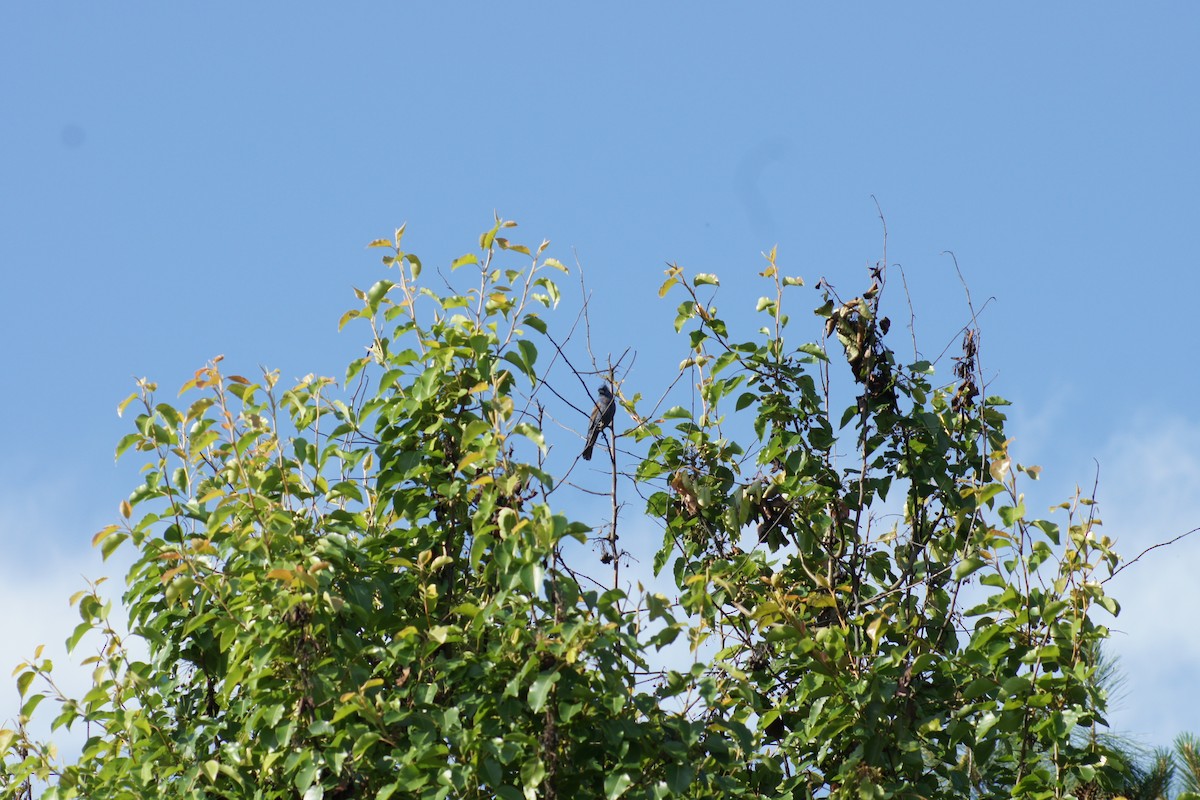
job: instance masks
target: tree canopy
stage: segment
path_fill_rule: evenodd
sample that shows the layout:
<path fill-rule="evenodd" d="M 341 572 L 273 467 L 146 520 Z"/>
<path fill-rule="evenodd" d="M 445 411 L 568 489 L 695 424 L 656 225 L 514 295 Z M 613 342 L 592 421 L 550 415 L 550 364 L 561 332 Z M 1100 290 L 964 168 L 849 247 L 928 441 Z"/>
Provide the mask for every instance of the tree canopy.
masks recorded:
<path fill-rule="evenodd" d="M 81 698 L 64 697 L 40 653 L 20 668 L 21 725 L 0 733 L 0 797 L 15 797 L 35 785 L 49 798 L 410 798 L 1063 797 L 1115 783 L 1125 768 L 1092 732 L 1104 724 L 1105 693 L 1093 676 L 1106 629 L 1092 614 L 1118 611 L 1103 582 L 1119 562 L 1087 496 L 1068 498 L 1055 521 L 1030 516 L 1020 486 L 1039 472 L 1014 460 L 1004 428 L 1006 401 L 988 393 L 978 362 L 979 330 L 970 322 L 948 375 L 921 358 L 907 363 L 887 344 L 886 263 L 876 264 L 855 296 L 785 275 L 769 252 L 759 275 L 765 289 L 747 333 L 712 304 L 721 280 L 669 265 L 659 294 L 671 297 L 682 365 L 657 386 L 619 360 L 580 368 L 569 361 L 579 313 L 560 308 L 559 260 L 505 238 L 514 223 L 497 218 L 475 251 L 453 261 L 450 281 L 426 281 L 402 234 L 376 242 L 388 271 L 340 321 L 368 332 L 366 354 L 350 362 L 343 380 L 310 376 L 288 386 L 271 370 L 252 378 L 224 372 L 219 357 L 194 373 L 173 405 L 146 379 L 120 407 L 135 418 L 116 453 L 145 460 L 144 479 L 94 541 L 106 554 L 133 548 L 123 601 L 128 634 L 96 586 L 74 597 L 83 620 L 68 641 L 100 636 L 91 689 Z M 582 519 L 563 489 L 581 440 L 549 423 L 575 413 L 575 428 L 585 430 L 595 377 L 611 382 L 620 409 L 590 463 L 611 471 L 611 517 Z M 673 582 L 672 592 L 640 591 L 621 576 L 620 509 L 637 497 L 663 537 L 653 567 Z M 84 751 L 66 764 L 23 726 L 50 708 L 55 728 L 86 727 Z M 794 301 L 816 306 L 799 344 L 785 338 Z M 576 559 L 590 542 L 614 574 L 586 575 Z"/>

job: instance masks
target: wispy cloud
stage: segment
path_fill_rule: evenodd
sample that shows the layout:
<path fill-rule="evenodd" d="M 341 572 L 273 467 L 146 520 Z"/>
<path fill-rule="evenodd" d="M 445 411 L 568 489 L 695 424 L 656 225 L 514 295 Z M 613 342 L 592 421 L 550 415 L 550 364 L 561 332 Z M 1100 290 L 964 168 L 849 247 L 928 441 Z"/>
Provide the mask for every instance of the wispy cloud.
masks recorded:
<path fill-rule="evenodd" d="M 85 638 L 72 655 L 66 652 L 65 642 L 82 620 L 77 609 L 69 603 L 70 597 L 104 575 L 111 578 L 101 588 L 101 595 L 115 599 L 121 594 L 127 561 L 116 560 L 105 563 L 89 543 L 92 532 L 99 527 L 77 517 L 78 510 L 61 498 L 79 496 L 60 481 L 49 481 L 0 494 L 0 539 L 8 556 L 0 564 L 0 606 L 7 611 L 0 622 L 0 728 L 15 726 L 21 704 L 12 672 L 17 665 L 32 658 L 38 646 L 45 645 L 40 658 L 52 660 L 55 685 L 70 697 L 82 697 L 91 685 L 91 670 L 79 663 L 94 652 L 94 643 Z M 49 737 L 49 720 L 56 716 L 49 698 L 41 705 L 29 730 L 37 738 Z M 79 751 L 86 734 L 78 727 L 70 733 L 56 732 L 54 738 L 63 754 Z M 122 619 L 119 603 L 114 603 L 114 623 Z M 47 687 L 36 681 L 30 688 L 31 692 L 45 691 Z"/>
<path fill-rule="evenodd" d="M 1109 717 L 1114 729 L 1126 731 L 1151 745 L 1165 746 L 1182 731 L 1200 732 L 1200 630 L 1190 621 L 1200 601 L 1197 569 L 1200 565 L 1200 536 L 1200 532 L 1173 544 L 1153 551 L 1112 579 L 1110 591 L 1122 605 L 1121 615 L 1110 623 L 1115 632 L 1111 647 L 1127 676 L 1125 697 Z M 1106 533 L 1117 541 L 1118 551 L 1128 560 L 1155 544 L 1176 537 L 1200 525 L 1200 424 L 1179 417 L 1141 416 L 1109 440 L 1100 451 L 1100 510 Z"/>

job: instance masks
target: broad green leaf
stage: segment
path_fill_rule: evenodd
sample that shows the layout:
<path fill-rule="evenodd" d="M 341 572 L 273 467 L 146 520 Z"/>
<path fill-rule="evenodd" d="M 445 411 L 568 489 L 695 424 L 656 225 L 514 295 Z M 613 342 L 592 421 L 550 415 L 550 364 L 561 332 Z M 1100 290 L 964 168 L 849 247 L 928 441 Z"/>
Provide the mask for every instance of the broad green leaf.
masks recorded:
<path fill-rule="evenodd" d="M 123 416 L 124 410 L 131 402 L 139 397 L 139 392 L 133 392 L 118 404 L 117 409 L 118 417 Z"/>
<path fill-rule="evenodd" d="M 1025 509 L 1024 504 L 1022 503 L 1015 507 L 1007 506 L 1002 506 L 996 510 L 1005 526 L 1012 526 L 1019 520 L 1024 519 Z"/>
<path fill-rule="evenodd" d="M 984 559 L 977 556 L 971 556 L 959 562 L 955 568 L 954 573 L 955 580 L 962 580 L 987 564 Z"/>
<path fill-rule="evenodd" d="M 18 695 L 24 698 L 32 681 L 37 674 L 31 670 L 19 672 L 17 683 Z"/>
<path fill-rule="evenodd" d="M 531 684 L 528 697 L 529 706 L 534 713 L 540 713 L 543 709 L 550 689 L 559 680 L 559 673 L 555 671 L 543 671 Z"/>
<path fill-rule="evenodd" d="M 609 774 L 604 781 L 604 788 L 606 800 L 614 800 L 624 794 L 627 789 L 631 786 L 633 781 L 630 774 L 623 772 Z"/>

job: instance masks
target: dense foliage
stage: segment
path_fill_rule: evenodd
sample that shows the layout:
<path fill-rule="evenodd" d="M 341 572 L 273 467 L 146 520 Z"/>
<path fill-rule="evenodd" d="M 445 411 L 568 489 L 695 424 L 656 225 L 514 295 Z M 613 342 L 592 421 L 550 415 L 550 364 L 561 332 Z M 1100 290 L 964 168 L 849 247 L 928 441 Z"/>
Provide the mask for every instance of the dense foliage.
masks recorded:
<path fill-rule="evenodd" d="M 560 262 L 502 237 L 512 223 L 499 220 L 453 268 L 474 274 L 472 288 L 439 294 L 421 280 L 421 260 L 402 249 L 403 228 L 382 242 L 390 270 L 341 321 L 371 326 L 369 351 L 350 364 L 344 384 L 311 376 L 286 389 L 272 371 L 255 380 L 224 372 L 217 358 L 183 386 L 184 404 L 162 403 L 148 380 L 126 402 L 136 426 L 117 448 L 147 459 L 144 481 L 122 505 L 123 519 L 95 536 L 106 556 L 122 546 L 137 551 L 124 596 L 130 634 L 121 635 L 96 587 L 76 597 L 83 621 L 71 637 L 101 636 L 91 692 L 73 700 L 55 690 L 49 663 L 37 656 L 18 671 L 23 717 L 56 705 L 55 727 L 86 725 L 88 737 L 79 759 L 65 765 L 21 728 L 0 733 L 0 797 L 18 796 L 32 787 L 52 798 L 302 798 L 1061 797 L 1116 782 L 1122 769 L 1089 730 L 1103 723 L 1104 693 L 1092 677 L 1104 630 L 1090 616 L 1096 606 L 1116 611 L 1100 580 L 1118 562 L 1085 497 L 1064 504 L 1062 524 L 1028 517 L 1017 479 L 1037 472 L 1012 461 L 1004 432 L 1004 400 L 983 393 L 974 328 L 967 326 L 952 377 L 939 379 L 928 361 L 903 364 L 884 341 L 890 324 L 879 310 L 886 269 L 873 269 L 869 289 L 847 301 L 819 282 L 815 343 L 787 344 L 785 298 L 805 290 L 767 258 L 758 334 L 736 333 L 700 293 L 717 291 L 718 277 L 670 267 L 661 294 L 680 294 L 675 323 L 683 353 L 681 401 L 663 410 L 617 387 L 624 419 L 607 438 L 614 485 L 604 560 L 620 566 L 614 509 L 636 490 L 664 535 L 654 567 L 675 579 L 675 595 L 633 592 L 617 579 L 586 578 L 571 558 L 598 523 L 574 518 L 549 467 L 545 415 L 566 406 L 565 351 L 552 329 Z M 687 665 L 659 652 L 688 644 Z"/>

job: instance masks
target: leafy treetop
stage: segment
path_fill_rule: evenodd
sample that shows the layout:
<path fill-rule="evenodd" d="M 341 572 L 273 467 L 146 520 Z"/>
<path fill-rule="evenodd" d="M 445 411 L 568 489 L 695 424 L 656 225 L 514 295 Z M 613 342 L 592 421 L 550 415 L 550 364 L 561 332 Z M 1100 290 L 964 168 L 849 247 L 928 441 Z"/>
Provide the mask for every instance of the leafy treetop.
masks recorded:
<path fill-rule="evenodd" d="M 669 267 L 661 294 L 682 294 L 675 318 L 691 400 L 666 409 L 617 390 L 630 423 L 610 445 L 616 509 L 618 459 L 632 459 L 632 485 L 664 533 L 654 567 L 673 576 L 677 596 L 629 592 L 584 576 L 572 559 L 595 526 L 554 507 L 565 478 L 549 472 L 546 416 L 563 407 L 570 340 L 551 331 L 561 262 L 502 236 L 515 224 L 498 218 L 473 252 L 450 265 L 474 277 L 469 288 L 439 293 L 421 281 L 422 261 L 403 249 L 404 228 L 378 242 L 389 270 L 340 321 L 370 326 L 369 350 L 349 364 L 344 385 L 311 375 L 284 389 L 276 371 L 254 379 L 223 372 L 219 357 L 194 374 L 173 406 L 145 379 L 121 407 L 137 409 L 133 430 L 117 447 L 145 459 L 144 480 L 121 506 L 122 519 L 94 537 L 105 555 L 130 546 L 135 556 L 123 600 L 130 634 L 120 634 L 96 585 L 74 597 L 82 617 L 68 644 L 98 633 L 92 688 L 81 698 L 65 697 L 40 653 L 17 670 L 23 705 L 17 728 L 0 732 L 0 797 L 19 797 L 36 784 L 47 798 L 354 798 L 1060 797 L 1114 780 L 1123 767 L 1087 731 L 1103 723 L 1104 693 L 1092 678 L 1096 651 L 1108 631 L 1090 616 L 1096 605 L 1117 612 L 1098 575 L 1118 562 L 1087 497 L 1065 503 L 1066 525 L 1028 518 L 1017 477 L 1037 475 L 1010 458 L 1001 398 L 982 395 L 974 328 L 967 328 L 952 380 L 939 382 L 929 362 L 902 363 L 884 341 L 890 324 L 879 312 L 887 269 L 875 267 L 868 290 L 847 301 L 819 282 L 817 342 L 787 343 L 785 302 L 804 282 L 784 276 L 769 253 L 758 334 L 739 335 L 700 294 L 717 290 L 718 276 Z M 24 725 L 47 696 L 55 701 L 54 729 L 83 725 L 88 735 L 78 760 L 63 764 L 52 746 L 27 735 Z M 672 668 L 657 654 L 677 639 L 690 644 L 695 664 Z M 615 510 L 605 557 L 620 565 Z M 853 399 L 843 410 L 833 404 L 839 382 Z M 740 444 L 725 433 L 739 426 L 752 433 Z"/>

